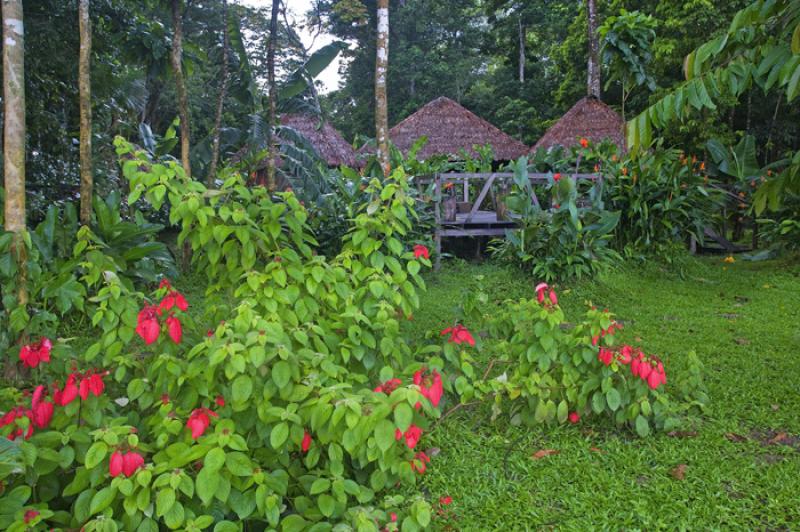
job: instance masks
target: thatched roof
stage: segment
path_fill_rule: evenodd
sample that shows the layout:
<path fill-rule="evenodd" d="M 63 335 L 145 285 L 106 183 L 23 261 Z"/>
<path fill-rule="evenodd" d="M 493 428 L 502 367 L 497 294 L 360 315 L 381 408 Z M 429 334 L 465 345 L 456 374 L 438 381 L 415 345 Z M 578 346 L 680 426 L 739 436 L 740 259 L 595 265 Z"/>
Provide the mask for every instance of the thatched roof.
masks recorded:
<path fill-rule="evenodd" d="M 296 114 L 284 114 L 281 118 L 281 124 L 293 128 L 307 138 L 321 157 L 331 167 L 343 165 L 355 166 L 356 162 L 355 150 L 328 121 L 323 121 L 318 117 L 310 115 Z"/>
<path fill-rule="evenodd" d="M 624 151 L 625 147 L 625 125 L 620 115 L 603 102 L 593 97 L 585 97 L 579 101 L 568 111 L 551 127 L 547 131 L 532 148 L 532 152 L 542 148 L 546 149 L 556 146 L 562 146 L 567 148 L 577 145 L 580 138 L 585 138 L 593 142 L 600 142 L 605 139 L 609 139 Z"/>
<path fill-rule="evenodd" d="M 422 136 L 427 136 L 427 142 L 418 153 L 418 157 L 423 160 L 435 155 L 457 155 L 461 149 L 465 149 L 474 156 L 477 155 L 472 148 L 476 145 L 481 146 L 489 143 L 493 148 L 495 160 L 512 160 L 526 154 L 529 149 L 523 143 L 511 137 L 449 98 L 440 97 L 425 105 L 389 130 L 389 139 L 405 154 L 415 141 Z"/>

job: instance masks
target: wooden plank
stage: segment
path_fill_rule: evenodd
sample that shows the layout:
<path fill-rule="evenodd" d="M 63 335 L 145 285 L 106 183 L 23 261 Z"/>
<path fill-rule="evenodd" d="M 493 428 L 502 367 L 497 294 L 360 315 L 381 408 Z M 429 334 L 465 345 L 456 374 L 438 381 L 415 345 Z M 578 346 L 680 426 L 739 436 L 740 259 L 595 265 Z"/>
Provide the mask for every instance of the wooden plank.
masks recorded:
<path fill-rule="evenodd" d="M 466 229 L 446 228 L 441 231 L 441 235 L 444 237 L 458 237 L 481 236 L 504 236 L 509 229 L 499 228 L 472 228 Z"/>
<path fill-rule="evenodd" d="M 497 176 L 496 174 L 492 174 L 487 180 L 476 201 L 473 205 L 472 209 L 467 218 L 465 223 L 469 223 L 471 219 L 479 209 L 494 181 Z"/>

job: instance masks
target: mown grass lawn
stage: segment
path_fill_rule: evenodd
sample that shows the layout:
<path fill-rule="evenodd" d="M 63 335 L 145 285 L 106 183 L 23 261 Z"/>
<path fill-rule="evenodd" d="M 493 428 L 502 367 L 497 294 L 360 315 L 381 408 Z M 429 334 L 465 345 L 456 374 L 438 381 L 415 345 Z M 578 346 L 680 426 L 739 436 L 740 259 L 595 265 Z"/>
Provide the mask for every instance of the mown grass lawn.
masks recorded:
<path fill-rule="evenodd" d="M 425 476 L 422 489 L 434 500 L 447 494 L 453 498 L 447 514 L 436 521 L 440 527 L 459 530 L 600 529 L 794 529 L 800 527 L 800 267 L 796 263 L 739 261 L 726 265 L 717 257 L 691 261 L 683 278 L 655 267 L 618 270 L 593 281 L 557 287 L 569 320 L 583 312 L 586 300 L 610 309 L 625 322 L 624 338 L 665 359 L 671 385 L 681 380 L 687 351 L 696 350 L 704 364 L 711 403 L 703 420 L 680 436 L 658 434 L 645 440 L 613 428 L 606 420 L 586 418 L 578 425 L 529 428 L 511 427 L 502 417 L 493 423 L 486 405 L 457 410 L 425 437 L 426 446 L 440 449 Z M 427 278 L 428 290 L 422 297 L 422 307 L 408 326 L 411 338 L 452 323 L 461 291 L 482 288 L 498 306 L 507 298 L 532 297 L 534 281 L 515 271 L 492 266 L 451 262 Z M 559 452 L 536 460 L 532 455 L 543 448 Z"/>

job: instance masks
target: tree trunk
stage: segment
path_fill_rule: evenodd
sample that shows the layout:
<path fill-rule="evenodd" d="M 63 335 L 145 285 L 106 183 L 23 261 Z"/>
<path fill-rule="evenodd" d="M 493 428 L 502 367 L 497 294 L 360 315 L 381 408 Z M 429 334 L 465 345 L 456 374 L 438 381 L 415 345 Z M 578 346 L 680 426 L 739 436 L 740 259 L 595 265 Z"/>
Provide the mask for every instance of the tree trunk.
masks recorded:
<path fill-rule="evenodd" d="M 90 0 L 78 0 L 79 32 L 80 36 L 79 67 L 79 96 L 80 118 L 80 220 L 82 224 L 87 225 L 91 223 L 93 186 L 92 149 L 92 122 L 90 69 L 92 40 L 89 13 Z"/>
<path fill-rule="evenodd" d="M 377 0 L 377 34 L 376 57 L 375 86 L 375 123 L 377 150 L 377 158 L 385 173 L 390 172 L 390 164 L 388 146 L 388 118 L 387 85 L 389 39 L 389 0 Z"/>
<path fill-rule="evenodd" d="M 172 39 L 171 62 L 175 81 L 179 107 L 181 142 L 181 157 L 182 165 L 187 177 L 191 177 L 190 158 L 190 124 L 188 106 L 188 99 L 182 67 L 182 44 L 183 36 L 181 0 L 172 0 L 173 39 Z"/>
<path fill-rule="evenodd" d="M 22 237 L 26 227 L 25 188 L 26 138 L 25 107 L 24 54 L 24 33 L 22 0 L 2 0 L 3 38 L 3 90 L 4 112 L 4 139 L 3 154 L 4 158 L 5 212 L 5 230 L 15 233 L 12 252 L 17 261 L 18 269 L 18 304 L 27 305 L 26 274 L 25 268 L 26 250 Z"/>
<path fill-rule="evenodd" d="M 220 132 L 225 98 L 229 81 L 228 56 L 229 47 L 228 16 L 227 0 L 222 0 L 223 20 L 223 47 L 222 70 L 222 83 L 217 103 L 212 148 L 212 154 L 210 168 L 207 177 L 207 183 L 209 187 L 213 187 L 216 175 L 216 169 L 218 164 L 220 147 Z"/>
<path fill-rule="evenodd" d="M 269 140 L 266 185 L 269 191 L 275 190 L 276 186 L 277 143 L 276 134 L 278 123 L 276 107 L 277 93 L 275 74 L 275 43 L 278 33 L 278 19 L 280 4 L 280 0 L 272 0 L 272 7 L 270 25 L 270 34 L 267 53 L 267 61 L 269 93 L 268 98 L 269 102 Z"/>
<path fill-rule="evenodd" d="M 589 53 L 587 90 L 588 95 L 600 99 L 601 97 L 601 77 L 599 57 L 599 44 L 596 5 L 595 0 L 587 0 L 588 31 Z"/>
<path fill-rule="evenodd" d="M 526 44 L 526 40 L 527 28 L 522 23 L 522 18 L 521 15 L 518 21 L 519 39 L 519 82 L 523 84 L 525 80 Z"/>

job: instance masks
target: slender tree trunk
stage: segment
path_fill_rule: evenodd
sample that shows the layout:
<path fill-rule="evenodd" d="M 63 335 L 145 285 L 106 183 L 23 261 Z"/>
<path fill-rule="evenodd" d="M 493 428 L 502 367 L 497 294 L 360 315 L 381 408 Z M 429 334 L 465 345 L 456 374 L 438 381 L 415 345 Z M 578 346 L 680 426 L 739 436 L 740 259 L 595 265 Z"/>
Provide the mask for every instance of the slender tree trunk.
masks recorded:
<path fill-rule="evenodd" d="M 377 150 L 377 158 L 385 173 L 390 172 L 390 164 L 388 146 L 388 119 L 387 86 L 389 39 L 389 0 L 377 0 L 377 34 L 376 57 L 375 86 L 375 123 Z"/>
<path fill-rule="evenodd" d="M 527 28 L 522 23 L 522 18 L 521 15 L 518 21 L 519 39 L 519 82 L 524 84 L 525 78 L 526 49 L 526 40 Z"/>
<path fill-rule="evenodd" d="M 587 0 L 588 31 L 589 53 L 587 90 L 588 95 L 600 99 L 601 97 L 601 77 L 599 55 L 599 45 L 597 15 L 595 0 Z"/>
<path fill-rule="evenodd" d="M 80 220 L 82 224 L 88 225 L 91 221 L 93 185 L 92 150 L 92 120 L 91 97 L 91 82 L 90 71 L 92 39 L 89 12 L 90 0 L 78 0 L 79 16 L 80 47 L 79 56 L 79 96 L 80 118 Z"/>
<path fill-rule="evenodd" d="M 276 132 L 278 121 L 276 108 L 277 104 L 277 92 L 275 74 L 275 44 L 278 34 L 278 19 L 280 4 L 280 0 L 272 0 L 272 5 L 270 25 L 270 34 L 267 53 L 268 83 L 269 87 L 269 147 L 268 151 L 267 180 L 266 186 L 270 191 L 275 190 L 276 186 L 277 143 Z"/>
<path fill-rule="evenodd" d="M 182 0 L 172 0 L 173 39 L 172 39 L 171 62 L 175 81 L 179 107 L 181 142 L 181 159 L 183 168 L 187 176 L 191 178 L 190 157 L 190 123 L 188 105 L 188 99 L 182 67 L 182 42 L 183 38 L 182 11 Z"/>
<path fill-rule="evenodd" d="M 18 265 L 18 301 L 20 305 L 26 305 L 28 300 L 26 286 L 27 279 L 25 267 L 26 257 L 26 249 L 22 237 L 26 227 L 25 190 L 26 137 L 25 108 L 23 0 L 2 0 L 3 40 L 3 90 L 4 112 L 4 155 L 5 215 L 5 230 L 15 234 L 12 250 Z"/>
<path fill-rule="evenodd" d="M 218 98 L 216 111 L 210 168 L 207 177 L 207 183 L 210 188 L 214 185 L 219 157 L 220 145 L 220 131 L 222 123 L 223 108 L 229 81 L 228 56 L 229 44 L 228 21 L 228 13 L 227 0 L 222 0 L 223 20 L 223 47 L 222 70 L 222 83 Z"/>

